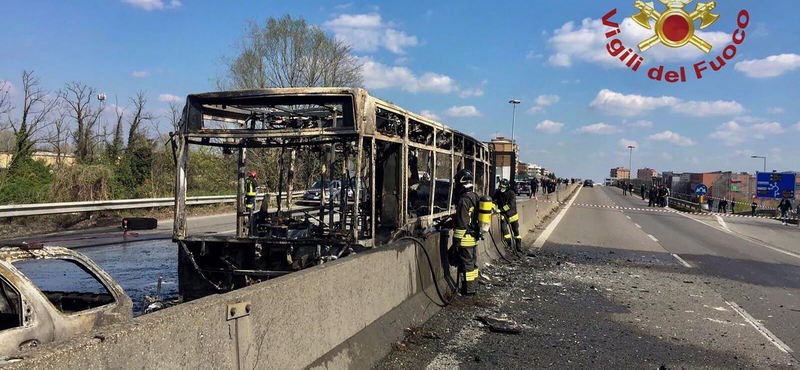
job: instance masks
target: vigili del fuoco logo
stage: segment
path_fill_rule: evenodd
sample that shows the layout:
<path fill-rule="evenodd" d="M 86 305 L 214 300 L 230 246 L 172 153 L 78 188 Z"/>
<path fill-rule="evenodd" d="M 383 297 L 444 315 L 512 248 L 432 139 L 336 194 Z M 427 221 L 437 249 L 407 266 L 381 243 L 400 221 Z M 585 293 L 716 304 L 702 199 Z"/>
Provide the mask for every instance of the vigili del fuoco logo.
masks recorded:
<path fill-rule="evenodd" d="M 671 48 L 695 47 L 707 54 L 711 54 L 713 46 L 696 34 L 696 30 L 702 30 L 715 24 L 720 18 L 720 14 L 712 13 L 718 4 L 714 1 L 696 3 L 694 11 L 688 12 L 685 7 L 694 0 L 658 0 L 667 7 L 662 11 L 657 10 L 653 2 L 646 3 L 640 0 L 635 0 L 634 7 L 640 11 L 630 17 L 639 26 L 649 30 L 653 30 L 654 34 L 637 45 L 638 53 L 623 44 L 618 35 L 622 32 L 618 24 L 610 20 L 617 12 L 616 8 L 607 13 L 602 19 L 603 26 L 611 28 L 605 35 L 609 41 L 606 46 L 608 53 L 636 73 L 644 61 L 648 50 L 659 43 Z M 686 66 L 682 66 L 677 70 L 666 70 L 663 65 L 649 69 L 647 75 L 650 79 L 672 83 L 685 82 L 690 78 L 703 79 L 704 73 L 720 71 L 737 54 L 737 47 L 745 41 L 745 30 L 749 23 L 749 12 L 741 9 L 736 18 L 737 29 L 732 33 L 732 43 L 728 45 L 714 58 L 707 61 L 703 60 L 693 64 L 689 73 Z"/>

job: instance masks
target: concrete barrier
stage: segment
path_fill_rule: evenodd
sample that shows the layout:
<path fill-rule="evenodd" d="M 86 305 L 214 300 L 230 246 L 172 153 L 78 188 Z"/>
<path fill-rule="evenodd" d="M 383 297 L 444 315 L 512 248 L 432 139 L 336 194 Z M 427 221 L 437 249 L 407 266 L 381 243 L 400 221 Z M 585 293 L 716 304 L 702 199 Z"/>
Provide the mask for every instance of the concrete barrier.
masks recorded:
<path fill-rule="evenodd" d="M 403 338 L 405 328 L 421 325 L 440 309 L 427 261 L 420 250 L 410 243 L 398 243 L 301 271 L 225 294 L 211 296 L 137 318 L 131 323 L 117 325 L 69 341 L 46 346 L 22 355 L 22 360 L 9 365 L 10 369 L 288 369 L 334 369 L 369 368 L 390 352 L 391 344 Z M 433 262 L 440 287 L 446 291 L 440 256 L 450 244 L 449 233 L 431 235 L 424 244 Z M 536 200 L 518 204 L 523 235 L 558 205 L 539 201 L 539 218 L 536 213 Z M 489 238 L 479 244 L 479 266 L 500 257 L 498 252 Z M 491 232 L 499 243 L 501 236 L 496 216 Z M 578 186 L 572 185 L 557 195 L 563 200 Z"/>

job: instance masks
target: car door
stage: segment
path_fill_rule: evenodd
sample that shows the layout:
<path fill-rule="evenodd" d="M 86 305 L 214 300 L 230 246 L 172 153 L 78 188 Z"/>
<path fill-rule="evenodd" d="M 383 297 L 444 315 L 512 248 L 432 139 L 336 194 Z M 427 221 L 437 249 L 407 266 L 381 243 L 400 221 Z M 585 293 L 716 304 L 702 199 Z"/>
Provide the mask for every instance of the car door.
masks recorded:
<path fill-rule="evenodd" d="M 13 357 L 21 351 L 37 347 L 42 344 L 54 341 L 54 328 L 51 315 L 49 316 L 48 311 L 43 309 L 42 302 L 35 301 L 38 296 L 32 291 L 27 280 L 17 275 L 13 274 L 5 262 L 0 261 L 0 358 L 6 357 Z"/>

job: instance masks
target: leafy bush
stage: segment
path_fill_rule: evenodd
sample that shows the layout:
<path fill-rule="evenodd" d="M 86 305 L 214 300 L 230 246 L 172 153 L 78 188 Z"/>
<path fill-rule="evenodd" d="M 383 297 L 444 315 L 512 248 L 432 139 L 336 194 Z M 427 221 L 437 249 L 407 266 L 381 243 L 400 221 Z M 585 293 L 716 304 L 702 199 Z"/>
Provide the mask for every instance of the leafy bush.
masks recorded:
<path fill-rule="evenodd" d="M 27 158 L 21 160 L 13 167 L 7 171 L 0 184 L 0 204 L 16 204 L 47 203 L 51 201 L 50 190 L 50 186 L 53 181 L 53 177 L 52 170 L 43 163 Z"/>

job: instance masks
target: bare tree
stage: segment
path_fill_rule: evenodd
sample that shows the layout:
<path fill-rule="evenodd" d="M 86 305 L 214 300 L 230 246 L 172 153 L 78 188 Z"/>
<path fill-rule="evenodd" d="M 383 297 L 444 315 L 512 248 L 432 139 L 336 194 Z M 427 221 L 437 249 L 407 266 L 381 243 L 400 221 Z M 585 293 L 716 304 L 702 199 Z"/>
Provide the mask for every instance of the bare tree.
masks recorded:
<path fill-rule="evenodd" d="M 10 94 L 12 86 L 9 82 L 0 79 L 0 131 L 8 129 L 10 120 L 9 114 L 13 111 L 14 107 L 11 101 Z"/>
<path fill-rule="evenodd" d="M 70 128 L 69 123 L 66 118 L 70 116 L 69 115 L 63 103 L 58 106 L 55 110 L 55 113 L 49 127 L 48 135 L 46 136 L 45 141 L 49 146 L 52 152 L 56 153 L 56 161 L 57 165 L 61 165 L 65 156 L 69 150 L 69 145 L 68 141 Z"/>
<path fill-rule="evenodd" d="M 294 19 L 288 14 L 278 19 L 270 17 L 263 26 L 254 21 L 248 21 L 245 33 L 237 46 L 237 55 L 226 60 L 227 68 L 223 77 L 217 80 L 218 87 L 222 89 L 245 89 L 279 87 L 357 86 L 362 85 L 361 67 L 356 57 L 351 54 L 351 47 L 327 34 L 319 27 L 308 25 L 304 19 Z"/>
<path fill-rule="evenodd" d="M 143 90 L 137 93 L 136 98 L 130 98 L 130 101 L 133 106 L 131 115 L 129 121 L 130 126 L 129 128 L 127 148 L 134 148 L 139 144 L 137 141 L 141 136 L 142 124 L 146 122 L 152 122 L 155 118 L 153 114 L 144 110 L 146 109 L 147 99 Z"/>
<path fill-rule="evenodd" d="M 15 137 L 15 145 L 13 149 L 14 155 L 9 167 L 13 169 L 26 158 L 30 158 L 33 148 L 41 138 L 38 133 L 47 125 L 51 113 L 58 103 L 58 98 L 49 97 L 49 91 L 44 89 L 40 85 L 39 78 L 34 76 L 32 71 L 22 71 L 22 78 L 23 102 L 22 115 L 20 119 L 9 119 L 8 123 L 14 131 Z"/>
<path fill-rule="evenodd" d="M 96 91 L 94 88 L 79 82 L 72 82 L 65 85 L 63 90 L 59 91 L 59 95 L 64 101 L 67 106 L 68 116 L 75 120 L 75 128 L 72 133 L 72 137 L 75 143 L 75 152 L 76 160 L 81 163 L 91 163 L 93 159 L 94 151 L 97 144 L 97 135 L 95 132 L 95 127 L 100 117 L 103 110 L 103 105 L 97 106 L 93 101 Z"/>
<path fill-rule="evenodd" d="M 180 126 L 180 121 L 182 114 L 182 109 L 183 107 L 181 103 L 176 102 L 172 101 L 169 105 L 168 119 L 171 125 L 172 132 L 178 132 L 180 129 L 179 124 Z"/>

